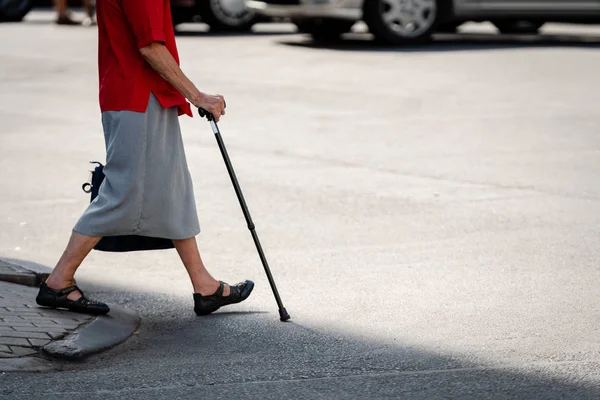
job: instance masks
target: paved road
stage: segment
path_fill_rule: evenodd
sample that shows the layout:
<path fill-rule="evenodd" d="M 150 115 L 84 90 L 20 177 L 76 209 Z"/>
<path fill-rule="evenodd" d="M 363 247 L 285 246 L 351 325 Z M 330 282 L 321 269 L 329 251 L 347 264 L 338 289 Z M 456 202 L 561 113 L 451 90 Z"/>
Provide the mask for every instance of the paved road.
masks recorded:
<path fill-rule="evenodd" d="M 205 319 L 192 315 L 191 288 L 174 251 L 121 255 L 93 253 L 80 270 L 79 281 L 100 298 L 138 310 L 144 319 L 140 331 L 124 345 L 81 364 L 58 365 L 64 370 L 45 374 L 0 376 L 0 394 L 6 399 L 84 396 L 88 399 L 282 398 L 541 399 L 597 399 L 600 395 L 600 356 L 598 322 L 600 206 L 599 65 L 600 29 L 593 27 L 548 26 L 542 39 L 498 38 L 484 26 L 466 27 L 472 34 L 440 37 L 434 45 L 414 48 L 374 48 L 363 34 L 351 35 L 345 43 L 329 48 L 313 46 L 286 25 L 260 27 L 260 35 L 218 36 L 189 28 L 178 38 L 184 69 L 204 91 L 225 93 L 229 111 L 221 126 L 281 292 L 294 322 L 279 323 L 274 303 L 208 125 L 197 118 L 181 120 L 203 232 L 198 239 L 208 266 L 220 278 L 232 282 L 251 277 L 258 285 L 249 301 Z M 88 198 L 79 188 L 87 177 L 87 160 L 103 158 L 103 144 L 96 98 L 95 30 L 55 28 L 42 13 L 26 24 L 0 26 L 0 222 L 0 255 L 52 266 Z"/>

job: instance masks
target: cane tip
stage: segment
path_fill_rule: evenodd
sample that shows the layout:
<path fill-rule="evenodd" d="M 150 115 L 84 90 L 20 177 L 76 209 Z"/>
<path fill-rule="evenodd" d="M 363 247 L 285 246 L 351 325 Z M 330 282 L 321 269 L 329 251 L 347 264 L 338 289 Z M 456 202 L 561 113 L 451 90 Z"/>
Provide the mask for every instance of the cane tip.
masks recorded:
<path fill-rule="evenodd" d="M 286 310 L 287 309 L 283 308 L 279 310 L 280 318 L 281 321 L 284 322 L 289 321 L 291 317 L 290 316 Z"/>

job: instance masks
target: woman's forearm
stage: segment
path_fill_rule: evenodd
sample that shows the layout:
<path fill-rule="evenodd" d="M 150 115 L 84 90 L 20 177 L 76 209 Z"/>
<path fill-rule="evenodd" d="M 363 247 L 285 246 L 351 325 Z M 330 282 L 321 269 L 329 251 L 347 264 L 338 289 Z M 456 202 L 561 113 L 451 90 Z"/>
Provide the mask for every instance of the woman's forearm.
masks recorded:
<path fill-rule="evenodd" d="M 183 72 L 165 45 L 155 42 L 139 50 L 141 54 L 151 67 L 161 75 L 161 77 L 170 83 L 185 97 L 193 104 L 196 105 L 200 103 L 203 95 L 191 81 L 187 77 Z"/>

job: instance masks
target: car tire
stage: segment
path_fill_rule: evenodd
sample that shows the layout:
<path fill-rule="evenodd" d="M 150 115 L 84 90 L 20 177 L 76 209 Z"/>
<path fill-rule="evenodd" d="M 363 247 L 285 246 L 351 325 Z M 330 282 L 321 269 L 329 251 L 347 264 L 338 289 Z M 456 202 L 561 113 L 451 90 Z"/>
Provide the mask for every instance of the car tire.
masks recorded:
<path fill-rule="evenodd" d="M 534 21 L 495 21 L 493 23 L 499 31 L 503 34 L 537 34 L 539 30 L 544 24 L 544 22 Z"/>
<path fill-rule="evenodd" d="M 248 31 L 259 19 L 255 12 L 246 7 L 244 0 L 201 0 L 199 3 L 199 13 L 203 21 L 209 25 L 212 31 L 228 31 L 239 32 Z"/>
<path fill-rule="evenodd" d="M 443 0 L 364 0 L 363 18 L 376 40 L 389 44 L 403 44 L 422 43 L 428 41 L 435 30 L 442 11 Z"/>
<path fill-rule="evenodd" d="M 319 19 L 313 19 L 291 20 L 297 27 L 299 32 L 310 34 L 315 42 L 327 42 L 339 40 L 342 34 L 349 32 L 355 23 L 355 21 L 351 21 L 339 19 L 317 18 Z"/>
<path fill-rule="evenodd" d="M 33 4 L 31 0 L 0 0 L 0 21 L 7 22 L 18 22 L 22 21 L 25 16 L 32 10 Z"/>
<path fill-rule="evenodd" d="M 435 30 L 435 32 L 441 33 L 452 34 L 457 33 L 458 31 L 458 27 L 463 24 L 461 23 L 457 23 L 454 22 L 450 23 L 445 23 L 439 24 Z"/>
<path fill-rule="evenodd" d="M 193 13 L 191 13 L 189 8 L 181 7 L 172 7 L 171 10 L 171 15 L 173 26 L 175 27 L 180 24 L 188 22 L 193 18 L 189 15 Z"/>

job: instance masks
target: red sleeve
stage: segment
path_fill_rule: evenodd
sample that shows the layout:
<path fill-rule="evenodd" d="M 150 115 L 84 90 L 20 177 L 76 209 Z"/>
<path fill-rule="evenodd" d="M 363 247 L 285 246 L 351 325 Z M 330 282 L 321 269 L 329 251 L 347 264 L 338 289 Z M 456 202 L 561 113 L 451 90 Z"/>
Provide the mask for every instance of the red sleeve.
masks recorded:
<path fill-rule="evenodd" d="M 165 43 L 165 37 L 163 29 L 164 13 L 165 0 L 124 0 L 120 2 L 126 19 L 132 31 L 136 38 L 138 48 L 142 48 L 154 42 L 160 42 Z"/>

